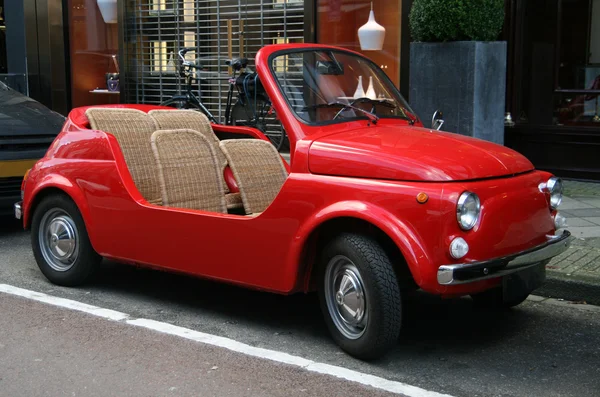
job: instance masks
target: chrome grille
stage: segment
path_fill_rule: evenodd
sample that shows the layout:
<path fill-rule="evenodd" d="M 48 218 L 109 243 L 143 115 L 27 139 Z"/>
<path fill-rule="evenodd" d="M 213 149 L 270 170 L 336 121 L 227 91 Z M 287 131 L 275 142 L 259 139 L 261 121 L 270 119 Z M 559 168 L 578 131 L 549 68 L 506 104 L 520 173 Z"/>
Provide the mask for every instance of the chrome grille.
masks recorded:
<path fill-rule="evenodd" d="M 7 178 L 0 178 L 0 197 L 20 196 L 21 185 L 23 178 L 21 177 L 9 177 Z"/>
<path fill-rule="evenodd" d="M 55 135 L 0 135 L 0 151 L 19 151 L 42 150 L 46 150 L 57 136 Z"/>

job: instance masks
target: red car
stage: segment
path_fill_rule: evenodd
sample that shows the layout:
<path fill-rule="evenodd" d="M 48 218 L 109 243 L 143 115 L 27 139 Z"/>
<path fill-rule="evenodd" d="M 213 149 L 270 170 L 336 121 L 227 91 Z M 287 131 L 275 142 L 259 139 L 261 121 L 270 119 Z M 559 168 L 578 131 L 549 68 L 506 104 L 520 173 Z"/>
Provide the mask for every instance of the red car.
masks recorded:
<path fill-rule="evenodd" d="M 290 139 L 291 157 L 289 166 L 261 132 L 253 128 L 212 124 L 200 112 L 145 105 L 98 106 L 74 109 L 54 143 L 23 180 L 23 200 L 15 205 L 16 215 L 31 232 L 33 253 L 43 274 L 54 284 L 73 286 L 89 281 L 102 258 L 188 274 L 281 294 L 318 291 L 325 320 L 334 340 L 347 352 L 364 360 L 378 357 L 396 343 L 401 327 L 403 293 L 415 288 L 444 297 L 471 296 L 476 303 L 490 308 L 505 308 L 519 304 L 544 281 L 547 261 L 564 251 L 572 238 L 557 210 L 562 198 L 562 181 L 547 172 L 536 170 L 526 158 L 505 146 L 425 127 L 383 72 L 365 56 L 341 48 L 312 44 L 265 46 L 256 56 L 257 75 Z"/>

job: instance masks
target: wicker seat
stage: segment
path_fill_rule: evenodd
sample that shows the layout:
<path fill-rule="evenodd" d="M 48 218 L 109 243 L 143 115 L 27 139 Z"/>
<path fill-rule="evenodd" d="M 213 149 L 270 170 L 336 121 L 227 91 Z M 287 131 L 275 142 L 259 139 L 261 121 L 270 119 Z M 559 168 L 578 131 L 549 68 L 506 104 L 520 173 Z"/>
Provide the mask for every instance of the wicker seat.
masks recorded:
<path fill-rule="evenodd" d="M 205 135 L 197 131 L 188 129 L 180 129 L 178 130 L 158 130 L 152 134 L 151 143 L 158 169 L 163 205 L 172 207 L 194 209 L 216 212 L 227 213 L 227 208 L 223 185 L 222 173 L 214 146 Z"/>
<path fill-rule="evenodd" d="M 113 134 L 118 142 L 128 168 L 134 182 L 144 199 L 153 204 L 161 204 L 161 195 L 158 178 L 158 170 L 154 158 L 150 139 L 154 131 L 158 129 L 157 125 L 153 118 L 144 112 L 136 109 L 102 108 L 90 108 L 86 110 L 86 115 L 90 122 L 91 128 Z"/>
<path fill-rule="evenodd" d="M 246 214 L 257 214 L 265 210 L 275 198 L 279 192 L 288 175 L 287 171 L 277 150 L 271 143 L 263 140 L 245 139 L 241 140 L 226 140 L 220 142 L 220 146 L 227 159 L 238 184 Z"/>
<path fill-rule="evenodd" d="M 214 146 L 219 163 L 221 175 L 223 175 L 223 171 L 228 164 L 225 156 L 219 146 L 219 141 L 212 128 L 208 119 L 203 113 L 193 110 L 164 110 L 151 110 L 148 114 L 153 117 L 157 124 L 159 129 L 163 130 L 186 129 L 194 130 L 203 134 Z M 227 205 L 229 209 L 242 208 L 242 202 L 240 193 L 231 193 L 224 178 L 223 180 L 224 192 L 226 196 Z"/>

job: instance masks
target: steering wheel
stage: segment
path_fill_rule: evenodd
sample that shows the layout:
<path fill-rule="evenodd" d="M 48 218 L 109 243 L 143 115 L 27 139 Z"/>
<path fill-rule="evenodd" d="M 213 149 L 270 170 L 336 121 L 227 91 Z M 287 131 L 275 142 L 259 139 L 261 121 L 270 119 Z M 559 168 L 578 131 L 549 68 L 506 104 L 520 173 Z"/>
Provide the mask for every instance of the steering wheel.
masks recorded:
<path fill-rule="evenodd" d="M 346 105 L 336 113 L 332 120 L 334 120 L 338 118 L 341 114 L 343 112 L 348 108 L 352 107 L 358 102 L 372 101 L 370 98 L 366 97 L 359 97 L 361 98 L 354 99 L 351 103 Z M 374 102 L 370 112 L 374 114 L 375 109 L 375 105 Z"/>

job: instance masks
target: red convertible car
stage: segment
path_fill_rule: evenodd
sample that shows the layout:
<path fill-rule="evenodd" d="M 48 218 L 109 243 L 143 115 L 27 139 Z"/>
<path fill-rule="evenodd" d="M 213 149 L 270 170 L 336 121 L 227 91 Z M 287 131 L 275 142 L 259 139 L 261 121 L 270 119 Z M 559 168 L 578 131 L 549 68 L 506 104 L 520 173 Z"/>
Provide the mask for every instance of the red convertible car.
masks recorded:
<path fill-rule="evenodd" d="M 557 210 L 562 198 L 561 179 L 535 168 L 525 157 L 503 146 L 424 126 L 385 74 L 365 56 L 338 47 L 310 44 L 265 46 L 256 56 L 256 73 L 290 139 L 291 159 L 288 164 L 260 131 L 247 127 L 211 124 L 201 112 L 146 105 L 108 105 L 74 109 L 45 156 L 32 167 L 22 182 L 23 200 L 15 205 L 15 214 L 31 232 L 33 254 L 43 274 L 53 283 L 72 287 L 91 280 L 102 258 L 197 276 L 281 294 L 317 291 L 326 323 L 335 342 L 348 353 L 365 360 L 379 357 L 397 342 L 401 327 L 403 294 L 414 288 L 444 297 L 470 296 L 481 307 L 505 308 L 517 305 L 544 282 L 547 261 L 565 250 L 572 238 Z"/>

